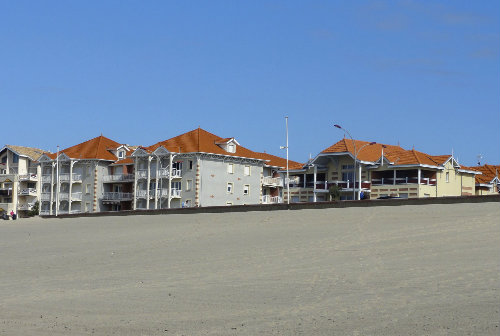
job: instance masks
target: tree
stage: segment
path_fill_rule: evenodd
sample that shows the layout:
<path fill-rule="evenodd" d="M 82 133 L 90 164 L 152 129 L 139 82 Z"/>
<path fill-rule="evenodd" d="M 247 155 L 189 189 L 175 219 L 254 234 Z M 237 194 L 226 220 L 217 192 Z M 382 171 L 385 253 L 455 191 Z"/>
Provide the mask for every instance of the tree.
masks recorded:
<path fill-rule="evenodd" d="M 339 186 L 335 184 L 334 184 L 330 186 L 329 189 L 330 200 L 339 200 L 340 198 L 342 187 Z"/>
<path fill-rule="evenodd" d="M 37 200 L 31 210 L 28 211 L 28 216 L 32 217 L 33 216 L 38 215 L 39 211 L 39 203 Z"/>

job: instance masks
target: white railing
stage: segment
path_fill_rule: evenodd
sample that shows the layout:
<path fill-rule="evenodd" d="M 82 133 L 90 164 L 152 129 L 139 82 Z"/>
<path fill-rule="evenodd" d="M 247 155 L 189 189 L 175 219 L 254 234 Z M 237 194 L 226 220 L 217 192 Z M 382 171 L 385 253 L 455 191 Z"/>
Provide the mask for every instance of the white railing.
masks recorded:
<path fill-rule="evenodd" d="M 161 168 L 158 172 L 160 177 L 163 177 L 168 178 L 169 176 L 169 168 Z M 172 171 L 172 178 L 181 178 L 181 170 L 180 170 L 173 168 Z"/>
<path fill-rule="evenodd" d="M 71 196 L 72 201 L 81 201 L 82 199 L 82 193 L 80 192 L 74 192 L 76 193 L 72 193 Z"/>
<path fill-rule="evenodd" d="M 132 193 L 116 192 L 104 192 L 103 195 L 103 200 L 129 200 L 133 199 L 133 195 Z M 144 195 L 145 197 L 145 192 Z"/>
<path fill-rule="evenodd" d="M 171 197 L 176 198 L 180 198 L 181 196 L 181 190 L 177 189 L 171 189 Z"/>
<path fill-rule="evenodd" d="M 33 174 L 24 174 L 19 176 L 19 180 L 22 181 L 37 180 L 38 175 L 35 173 Z"/>
<path fill-rule="evenodd" d="M 135 178 L 136 177 L 132 174 L 118 174 L 116 175 L 107 175 L 103 176 L 103 182 L 114 182 L 133 181 Z"/>
<path fill-rule="evenodd" d="M 418 183 L 418 177 L 413 177 L 409 176 L 411 177 L 389 178 L 372 179 L 372 184 L 375 185 L 384 185 L 413 184 L 434 185 L 436 184 L 436 179 L 426 178 L 422 178 L 420 179 L 420 183 Z"/>
<path fill-rule="evenodd" d="M 81 209 L 74 209 L 69 212 L 72 214 L 77 214 L 82 212 Z"/>
<path fill-rule="evenodd" d="M 40 210 L 40 215 L 50 215 L 50 210 Z"/>
<path fill-rule="evenodd" d="M 42 182 L 51 182 L 51 177 L 52 179 L 51 175 L 42 175 Z"/>
<path fill-rule="evenodd" d="M 75 182 L 80 182 L 82 181 L 82 177 L 81 174 L 79 174 L 73 173 L 72 176 L 72 181 Z"/>
<path fill-rule="evenodd" d="M 49 193 L 51 192 L 42 192 L 41 196 L 41 200 L 44 201 L 50 201 L 51 194 Z"/>
<path fill-rule="evenodd" d="M 279 177 L 275 177 L 265 176 L 267 177 L 263 177 L 263 183 L 264 185 L 279 186 L 283 187 L 283 179 Z"/>
<path fill-rule="evenodd" d="M 67 214 L 70 212 L 66 209 L 62 210 L 60 210 L 58 211 L 58 215 Z"/>
<path fill-rule="evenodd" d="M 69 198 L 69 193 L 67 192 L 60 192 L 59 195 L 59 200 L 68 200 Z"/>
<path fill-rule="evenodd" d="M 20 196 L 31 195 L 36 195 L 36 188 L 25 188 L 20 190 L 19 189 L 19 194 Z"/>
<path fill-rule="evenodd" d="M 137 190 L 136 193 L 136 197 L 145 198 L 146 198 L 147 192 L 147 190 Z"/>
<path fill-rule="evenodd" d="M 137 177 L 140 178 L 147 178 L 148 171 L 146 170 L 137 170 L 136 173 Z"/>
<path fill-rule="evenodd" d="M 59 174 L 59 181 L 69 181 L 70 179 L 70 174 L 66 174 L 66 173 L 64 174 Z"/>
<path fill-rule="evenodd" d="M 280 196 L 276 196 L 264 195 L 260 197 L 263 204 L 271 204 L 282 203 L 282 199 Z"/>
<path fill-rule="evenodd" d="M 34 207 L 34 203 L 24 203 L 26 204 L 22 204 L 18 205 L 18 210 L 30 210 Z"/>

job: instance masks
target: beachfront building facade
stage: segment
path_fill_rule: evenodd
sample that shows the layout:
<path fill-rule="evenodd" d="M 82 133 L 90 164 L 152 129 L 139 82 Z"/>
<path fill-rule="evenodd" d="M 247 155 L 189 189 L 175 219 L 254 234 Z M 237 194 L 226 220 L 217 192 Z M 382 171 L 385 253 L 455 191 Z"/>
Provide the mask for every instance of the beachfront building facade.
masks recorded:
<path fill-rule="evenodd" d="M 486 164 L 481 166 L 468 167 L 468 169 L 476 171 L 482 173 L 476 175 L 475 182 L 475 195 L 487 195 L 498 194 L 500 191 L 500 180 L 498 176 L 500 169 L 500 165 L 492 165 Z"/>
<path fill-rule="evenodd" d="M 152 209 L 190 207 L 256 204 L 282 203 L 283 177 L 279 170 L 286 166 L 286 160 L 269 154 L 252 151 L 240 145 L 235 138 L 223 138 L 199 128 L 148 147 L 137 148 L 131 155 L 135 169 L 133 209 Z"/>
<path fill-rule="evenodd" d="M 56 153 L 44 153 L 39 159 L 41 174 L 41 192 L 40 215 L 54 215 L 72 213 L 110 211 L 113 205 L 105 202 L 105 194 L 114 188 L 114 184 L 103 183 L 110 174 L 110 165 L 120 160 L 120 157 L 124 158 L 127 151 L 127 147 L 101 135 L 85 142 L 62 150 Z M 117 184 L 122 182 L 117 180 Z"/>
<path fill-rule="evenodd" d="M 475 177 L 479 172 L 461 166 L 452 155 L 431 155 L 414 150 L 406 150 L 398 146 L 380 144 L 344 138 L 335 144 L 327 148 L 306 164 L 291 171 L 290 186 L 290 202 L 311 202 L 331 200 L 335 189 L 341 200 L 364 199 L 373 199 L 390 197 L 411 198 L 475 195 Z"/>
<path fill-rule="evenodd" d="M 36 148 L 10 145 L 5 145 L 0 151 L 0 212 L 6 211 L 8 214 L 12 211 L 21 217 L 26 216 L 28 212 L 33 209 L 40 196 L 40 169 L 36 160 L 44 151 Z"/>

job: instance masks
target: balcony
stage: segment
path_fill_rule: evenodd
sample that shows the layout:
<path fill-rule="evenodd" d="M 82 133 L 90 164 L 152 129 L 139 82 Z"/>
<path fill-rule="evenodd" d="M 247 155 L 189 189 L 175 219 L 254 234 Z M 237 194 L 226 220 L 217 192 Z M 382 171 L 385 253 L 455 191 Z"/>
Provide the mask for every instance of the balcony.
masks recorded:
<path fill-rule="evenodd" d="M 62 182 L 69 182 L 70 178 L 70 174 L 65 173 L 63 174 L 59 174 L 59 181 Z"/>
<path fill-rule="evenodd" d="M 41 201 L 50 201 L 51 197 L 51 193 L 49 192 L 42 192 L 41 195 Z"/>
<path fill-rule="evenodd" d="M 36 188 L 22 188 L 24 189 L 20 189 L 18 195 L 21 196 L 36 196 L 37 193 Z"/>
<path fill-rule="evenodd" d="M 81 174 L 77 174 L 73 173 L 72 176 L 72 182 L 77 183 L 82 182 L 82 178 Z"/>
<path fill-rule="evenodd" d="M 264 195 L 262 196 L 261 197 L 261 203 L 264 204 L 273 204 L 282 203 L 282 199 L 280 196 L 276 196 Z"/>
<path fill-rule="evenodd" d="M 420 179 L 420 183 L 418 183 L 418 177 L 402 177 L 400 178 L 388 178 L 372 179 L 372 185 L 376 186 L 381 185 L 396 185 L 413 184 L 430 185 L 435 186 L 437 181 L 435 180 L 437 179 L 427 178 L 422 178 Z"/>
<path fill-rule="evenodd" d="M 115 192 L 105 192 L 104 191 L 102 200 L 108 200 L 125 201 L 132 200 L 133 198 L 133 193 Z M 144 195 L 145 197 L 145 192 Z"/>
<path fill-rule="evenodd" d="M 42 209 L 44 210 L 40 210 L 40 215 L 44 216 L 45 215 L 50 215 L 50 210 L 46 209 Z"/>
<path fill-rule="evenodd" d="M 76 192 L 71 194 L 71 200 L 74 201 L 81 201 L 82 199 L 82 193 L 80 192 Z"/>
<path fill-rule="evenodd" d="M 46 183 L 50 183 L 52 178 L 51 174 L 45 174 L 43 175 L 42 176 L 42 182 Z"/>
<path fill-rule="evenodd" d="M 283 179 L 279 177 L 275 177 L 265 176 L 267 177 L 263 177 L 263 183 L 262 181 L 263 186 L 279 187 L 283 187 Z"/>
<path fill-rule="evenodd" d="M 134 181 L 135 177 L 133 174 L 118 174 L 116 175 L 107 175 L 103 176 L 103 182 L 106 183 L 112 183 L 125 182 L 129 182 Z"/>
<path fill-rule="evenodd" d="M 71 209 L 69 213 L 72 214 L 78 214 L 82 212 L 80 209 L 73 209 L 72 211 Z"/>
<path fill-rule="evenodd" d="M 71 177 L 72 182 L 82 182 L 82 178 L 80 174 L 72 174 L 72 175 L 65 173 L 61 174 L 59 174 L 59 181 L 62 182 L 69 182 L 70 180 L 70 175 Z"/>

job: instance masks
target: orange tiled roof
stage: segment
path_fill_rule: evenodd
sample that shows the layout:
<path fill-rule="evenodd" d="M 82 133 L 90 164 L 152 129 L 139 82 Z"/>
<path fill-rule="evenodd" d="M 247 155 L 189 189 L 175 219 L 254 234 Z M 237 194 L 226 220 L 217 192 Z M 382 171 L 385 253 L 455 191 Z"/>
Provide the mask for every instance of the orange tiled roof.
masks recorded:
<path fill-rule="evenodd" d="M 157 143 L 151 146 L 144 148 L 147 152 L 152 152 L 161 146 L 172 152 L 185 153 L 196 152 L 209 153 L 232 156 L 258 159 L 269 160 L 268 165 L 286 167 L 286 161 L 285 159 L 265 153 L 254 152 L 240 145 L 236 147 L 235 153 L 229 153 L 216 144 L 219 143 L 224 143 L 234 138 L 223 138 L 213 134 L 203 129 L 199 128 Z M 285 164 L 283 165 L 284 160 Z"/>
<path fill-rule="evenodd" d="M 435 156 L 414 150 L 405 150 L 399 146 L 389 145 L 377 143 L 372 145 L 367 141 L 354 140 L 354 144 L 352 140 L 344 138 L 333 145 L 325 149 L 320 153 L 344 153 L 348 152 L 352 154 L 355 152 L 354 147 L 355 145 L 357 151 L 362 148 L 358 155 L 358 158 L 363 161 L 375 162 L 379 160 L 383 152 L 384 157 L 398 165 L 415 164 L 423 164 L 436 166 L 442 164 L 448 160 L 451 155 L 437 155 Z"/>
<path fill-rule="evenodd" d="M 109 151 L 109 149 L 115 149 L 120 146 L 120 144 L 112 140 L 101 135 L 97 137 L 84 142 L 74 146 L 61 150 L 60 153 L 64 153 L 71 158 L 80 159 L 99 159 L 103 160 L 116 161 L 116 156 Z M 52 159 L 56 159 L 57 153 L 45 153 Z"/>
<path fill-rule="evenodd" d="M 461 167 L 468 169 L 478 171 L 482 173 L 475 176 L 476 183 L 479 184 L 489 184 L 500 172 L 500 165 L 490 165 L 486 164 L 482 166 L 465 167 Z"/>

